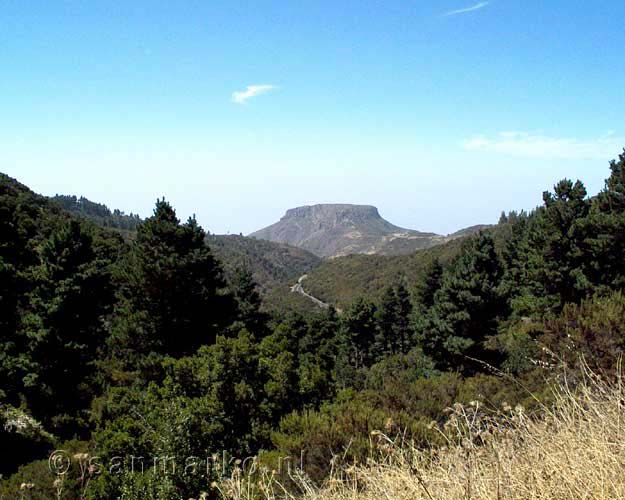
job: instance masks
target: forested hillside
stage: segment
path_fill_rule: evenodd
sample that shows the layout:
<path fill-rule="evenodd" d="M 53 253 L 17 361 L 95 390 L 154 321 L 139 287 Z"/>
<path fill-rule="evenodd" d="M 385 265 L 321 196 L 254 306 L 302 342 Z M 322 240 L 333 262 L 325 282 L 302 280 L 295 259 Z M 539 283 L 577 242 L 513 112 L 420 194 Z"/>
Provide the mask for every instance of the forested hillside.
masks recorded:
<path fill-rule="evenodd" d="M 461 247 L 460 239 L 483 230 L 491 230 L 491 226 L 475 226 L 454 234 L 449 242 L 419 251 L 412 250 L 406 255 L 391 256 L 383 255 L 352 255 L 324 260 L 310 252 L 290 245 L 239 235 L 223 235 L 207 234 L 207 242 L 223 266 L 228 279 L 236 279 L 237 270 L 245 269 L 251 273 L 263 300 L 263 307 L 267 310 L 295 311 L 305 314 L 315 313 L 315 307 L 301 296 L 290 294 L 290 287 L 302 274 L 309 274 L 305 287 L 314 295 L 339 308 L 344 308 L 361 295 L 379 299 L 384 289 L 402 276 L 412 284 L 420 281 L 427 266 L 433 259 L 447 261 L 457 254 Z M 105 205 L 93 202 L 83 197 L 57 195 L 51 199 L 77 216 L 91 220 L 98 226 L 117 229 L 126 237 L 132 238 L 141 219 L 135 214 L 127 215 L 118 209 L 111 210 Z"/>
<path fill-rule="evenodd" d="M 250 238 L 239 235 L 216 235 L 207 233 L 207 242 L 223 266 L 227 279 L 231 281 L 238 279 L 241 269 L 250 273 L 260 292 L 264 310 L 293 310 L 308 314 L 315 311 L 309 302 L 290 293 L 290 286 L 302 275 L 321 265 L 321 259 L 310 252 L 288 245 Z M 57 195 L 51 199 L 76 216 L 90 220 L 100 227 L 116 229 L 127 238 L 135 238 L 137 226 L 143 221 L 138 215 L 133 214 L 127 215 L 117 209 L 111 210 L 105 205 L 93 202 L 83 197 L 78 198 L 72 195 Z"/>
<path fill-rule="evenodd" d="M 141 220 L 140 216 L 132 213 L 128 215 L 118 209 L 110 210 L 106 205 L 90 201 L 84 197 L 77 198 L 75 195 L 57 195 L 50 198 L 66 210 L 78 216 L 90 219 L 100 226 L 113 228 L 128 231 L 134 231 Z"/>
<path fill-rule="evenodd" d="M 275 286 L 290 282 L 303 274 L 311 271 L 321 264 L 321 259 L 310 252 L 287 245 L 281 244 L 234 235 L 209 235 L 208 240 L 209 245 L 224 264 L 226 271 L 229 273 L 238 268 L 247 268 L 253 271 L 255 281 L 260 284 L 263 290 L 269 290 Z"/>
<path fill-rule="evenodd" d="M 299 295 L 291 293 L 290 287 L 301 276 L 317 268 L 322 262 L 321 258 L 305 250 L 288 245 L 236 235 L 209 235 L 207 241 L 216 256 L 223 264 L 227 278 L 233 282 L 242 269 L 246 270 L 250 273 L 260 292 L 262 300 L 262 309 L 268 312 L 293 311 L 307 315 L 316 313 L 314 305 Z"/>
<path fill-rule="evenodd" d="M 0 498 L 175 499 L 220 498 L 223 475 L 240 474 L 240 463 L 223 457 L 258 457 L 258 462 L 283 480 L 286 488 L 296 488 L 280 465 L 281 456 L 300 457 L 306 477 L 319 484 L 332 471 L 361 462 L 386 449 L 378 430 L 430 451 L 449 444 L 438 430 L 454 417 L 444 410 L 458 402 L 493 408 L 522 404 L 529 414 L 548 398 L 549 388 L 566 366 L 567 382 L 573 389 L 580 378 L 580 356 L 605 378 L 613 377 L 625 345 L 625 153 L 611 163 L 604 190 L 590 198 L 581 181 L 562 180 L 543 195 L 544 204 L 530 213 L 506 213 L 497 227 L 448 245 L 404 258 L 355 256 L 324 263 L 306 283 L 318 295 L 341 305 L 341 315 L 332 308 L 306 316 L 280 309 L 264 310 L 249 260 L 263 262 L 268 276 L 287 276 L 318 265 L 314 259 L 282 246 L 293 266 L 283 267 L 243 239 L 231 238 L 239 259 L 223 257 L 228 251 L 205 233 L 194 218 L 180 222 L 172 205 L 159 199 L 151 216 L 138 224 L 133 239 L 76 216 L 3 174 L 0 178 L 0 410 Z M 47 458 L 54 449 L 66 450 L 71 462 L 67 474 L 53 475 Z M 152 459 L 164 456 L 181 466 L 161 475 Z M 188 469 L 189 456 L 218 462 L 219 467 Z M 129 469 L 132 457 L 145 457 L 143 474 Z"/>
<path fill-rule="evenodd" d="M 348 306 L 357 298 L 367 296 L 376 301 L 380 299 L 385 288 L 402 279 L 406 282 L 411 290 L 422 280 L 429 265 L 436 259 L 443 263 L 448 263 L 460 252 L 463 243 L 461 239 L 456 239 L 447 243 L 430 248 L 414 252 L 409 255 L 394 256 L 372 255 L 353 255 L 325 260 L 309 274 L 306 284 L 307 289 L 314 295 L 341 308 Z"/>

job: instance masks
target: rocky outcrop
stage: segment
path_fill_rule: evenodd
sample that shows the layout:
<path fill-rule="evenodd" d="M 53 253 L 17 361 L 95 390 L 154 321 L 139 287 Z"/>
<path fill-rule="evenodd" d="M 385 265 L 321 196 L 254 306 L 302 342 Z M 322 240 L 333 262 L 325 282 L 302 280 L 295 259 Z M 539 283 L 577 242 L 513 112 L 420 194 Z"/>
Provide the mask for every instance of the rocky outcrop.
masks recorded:
<path fill-rule="evenodd" d="M 402 228 L 392 224 L 381 217 L 376 207 L 367 205 L 331 204 L 304 206 L 291 209 L 276 223 L 249 235 L 255 238 L 293 245 L 307 250 L 322 257 L 334 257 L 352 254 L 372 254 L 395 255 L 410 253 L 418 249 L 430 247 L 446 241 L 446 237 Z"/>

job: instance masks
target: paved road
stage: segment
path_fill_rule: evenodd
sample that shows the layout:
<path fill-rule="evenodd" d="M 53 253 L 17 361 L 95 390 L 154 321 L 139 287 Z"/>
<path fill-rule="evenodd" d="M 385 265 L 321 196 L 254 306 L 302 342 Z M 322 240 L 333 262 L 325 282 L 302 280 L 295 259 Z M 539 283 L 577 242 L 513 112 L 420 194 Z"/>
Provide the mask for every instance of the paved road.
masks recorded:
<path fill-rule="evenodd" d="M 307 273 L 299 278 L 296 284 L 291 287 L 291 292 L 300 294 L 309 299 L 319 307 L 325 309 L 329 308 L 329 304 L 328 304 L 309 294 L 304 290 L 302 283 L 308 276 Z"/>

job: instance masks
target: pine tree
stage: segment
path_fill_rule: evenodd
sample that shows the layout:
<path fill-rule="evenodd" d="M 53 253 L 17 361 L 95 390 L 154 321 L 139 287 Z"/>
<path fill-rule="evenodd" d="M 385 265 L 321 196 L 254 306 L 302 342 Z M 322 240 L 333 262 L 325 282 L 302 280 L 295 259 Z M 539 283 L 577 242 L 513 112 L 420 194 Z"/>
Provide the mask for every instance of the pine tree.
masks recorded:
<path fill-rule="evenodd" d="M 283 323 L 277 326 L 271 334 L 262 339 L 259 346 L 259 365 L 265 381 L 264 390 L 267 396 L 266 409 L 272 424 L 277 424 L 280 418 L 297 407 L 300 402 L 298 387 L 297 360 L 298 355 L 296 333 Z"/>
<path fill-rule="evenodd" d="M 96 374 L 95 360 L 102 354 L 107 334 L 104 320 L 113 308 L 114 294 L 111 276 L 111 263 L 107 255 L 99 255 L 92 231 L 83 223 L 76 220 L 71 220 L 55 229 L 41 247 L 40 256 L 41 262 L 34 271 L 37 286 L 28 298 L 35 307 L 33 313 L 25 317 L 23 334 L 31 338 L 27 348 L 32 361 L 26 389 L 35 415 L 46 415 L 45 422 L 51 417 L 57 419 L 52 423 L 60 434 L 76 432 L 76 426 L 86 426 L 85 416 L 81 413 L 86 411 L 95 392 Z"/>
<path fill-rule="evenodd" d="M 434 298 L 436 293 L 440 288 L 442 284 L 443 271 L 443 267 L 439 259 L 435 258 L 429 265 L 426 270 L 424 278 L 417 288 L 418 302 L 422 309 L 426 310 L 434 305 Z"/>
<path fill-rule="evenodd" d="M 194 352 L 200 346 L 214 343 L 217 334 L 234 319 L 235 309 L 233 298 L 224 293 L 225 281 L 220 267 L 205 242 L 206 234 L 193 217 L 183 224 L 177 219 L 174 209 L 164 200 L 159 200 L 152 216 L 139 226 L 128 265 L 130 307 L 141 324 L 120 328 L 119 343 L 127 345 L 134 331 L 142 331 L 147 344 L 139 347 L 144 353 L 157 352 L 177 357 Z"/>
<path fill-rule="evenodd" d="M 548 296 L 544 286 L 545 276 L 544 256 L 547 236 L 546 232 L 545 209 L 542 207 L 530 214 L 523 212 L 517 215 L 509 227 L 509 232 L 506 236 L 502 254 L 505 271 L 502 283 L 502 293 L 509 299 L 513 319 L 517 320 L 523 317 L 530 317 L 541 314 L 547 310 L 553 305 L 554 299 Z"/>
<path fill-rule="evenodd" d="M 0 387 L 0 400 L 12 395 L 11 403 L 18 404 L 16 396 L 19 392 L 21 374 L 21 364 L 17 358 L 26 350 L 17 337 L 18 311 L 18 277 L 15 267 L 7 262 L 0 255 L 0 379 L 2 383 Z"/>
<path fill-rule="evenodd" d="M 610 165 L 611 175 L 606 181 L 604 190 L 597 197 L 592 200 L 590 212 L 584 224 L 585 244 L 585 274 L 599 291 L 610 288 L 625 289 L 625 151 L 620 156 L 618 161 L 612 161 Z"/>
<path fill-rule="evenodd" d="M 500 260 L 495 250 L 493 238 L 488 233 L 483 233 L 466 242 L 460 255 L 444 274 L 442 286 L 435 296 L 435 304 L 431 311 L 424 334 L 424 350 L 442 366 L 455 367 L 467 366 L 467 357 L 486 359 L 489 354 L 485 351 L 483 343 L 487 337 L 496 333 L 498 317 L 506 317 L 506 301 L 502 295 L 500 287 L 503 271 Z"/>
<path fill-rule="evenodd" d="M 383 295 L 377 314 L 377 332 L 374 347 L 374 356 L 377 362 L 384 356 L 392 354 L 404 353 L 409 350 L 412 338 L 410 320 L 412 312 L 412 306 L 409 294 L 403 283 L 400 281 L 393 285 L 387 287 Z"/>
<path fill-rule="evenodd" d="M 349 307 L 342 318 L 342 329 L 345 333 L 346 339 L 350 348 L 350 364 L 357 368 L 368 366 L 372 363 L 372 347 L 375 341 L 376 331 L 376 308 L 373 303 L 361 297 Z"/>
<path fill-rule="evenodd" d="M 371 366 L 374 360 L 374 348 L 376 336 L 376 306 L 365 298 L 359 298 L 345 311 L 341 318 L 337 341 L 337 358 L 335 370 L 336 383 L 342 388 L 353 387 L 357 384 L 357 374 L 360 369 Z"/>
<path fill-rule="evenodd" d="M 377 362 L 385 356 L 395 353 L 395 327 L 398 315 L 398 306 L 394 288 L 393 286 L 388 286 L 384 292 L 377 313 L 377 329 L 373 353 L 374 358 Z"/>
<path fill-rule="evenodd" d="M 587 192 L 583 184 L 579 180 L 574 183 L 570 180 L 566 179 L 559 182 L 554 188 L 554 193 L 545 192 L 543 196 L 545 207 L 544 215 L 545 221 L 544 234 L 546 239 L 544 253 L 544 286 L 548 293 L 558 298 L 560 308 L 566 302 L 577 302 L 592 293 L 592 286 L 584 270 L 584 240 L 586 239 L 584 219 L 589 213 L 590 203 L 586 198 Z"/>
<path fill-rule="evenodd" d="M 395 326 L 395 349 L 397 353 L 406 353 L 412 348 L 412 335 L 411 326 L 412 304 L 410 295 L 402 280 L 395 286 L 395 294 L 397 302 L 397 314 Z"/>
<path fill-rule="evenodd" d="M 337 360 L 338 353 L 339 325 L 338 317 L 335 309 L 331 307 L 320 317 L 315 318 L 309 323 L 306 335 L 299 340 L 299 364 L 298 369 L 300 393 L 302 399 L 306 404 L 317 406 L 333 392 L 333 381 L 332 377 Z"/>
<path fill-rule="evenodd" d="M 597 197 L 602 210 L 619 213 L 625 212 L 625 150 L 619 156 L 618 161 L 612 160 L 610 163 L 611 176 L 606 180 L 605 190 Z"/>
<path fill-rule="evenodd" d="M 235 271 L 231 280 L 231 286 L 234 298 L 237 304 L 237 317 L 238 321 L 242 322 L 247 330 L 254 333 L 258 339 L 266 336 L 266 326 L 268 319 L 267 315 L 260 311 L 262 300 L 251 271 L 246 267 L 239 267 Z"/>

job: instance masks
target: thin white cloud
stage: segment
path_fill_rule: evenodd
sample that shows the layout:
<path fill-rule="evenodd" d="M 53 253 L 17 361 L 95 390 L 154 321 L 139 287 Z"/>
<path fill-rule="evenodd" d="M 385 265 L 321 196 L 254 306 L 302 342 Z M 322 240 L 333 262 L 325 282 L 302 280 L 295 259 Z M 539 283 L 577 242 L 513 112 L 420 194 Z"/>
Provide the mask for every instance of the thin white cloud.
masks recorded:
<path fill-rule="evenodd" d="M 450 11 L 443 14 L 443 17 L 453 16 L 471 12 L 476 11 L 482 9 L 490 4 L 489 0 L 478 3 L 474 5 L 459 9 Z"/>
<path fill-rule="evenodd" d="M 615 157 L 622 151 L 625 144 L 625 137 L 619 137 L 614 133 L 594 139 L 584 139 L 551 137 L 540 134 L 515 131 L 511 132 L 502 132 L 493 137 L 479 136 L 463 141 L 464 150 L 477 151 L 502 154 L 510 156 L 547 159 L 570 159 L 574 160 L 589 159 L 607 160 Z"/>
<path fill-rule="evenodd" d="M 243 104 L 249 99 L 276 89 L 277 87 L 273 85 L 263 84 L 265 85 L 251 85 L 246 87 L 246 90 L 242 91 L 236 91 L 232 93 L 232 101 L 238 104 Z"/>

